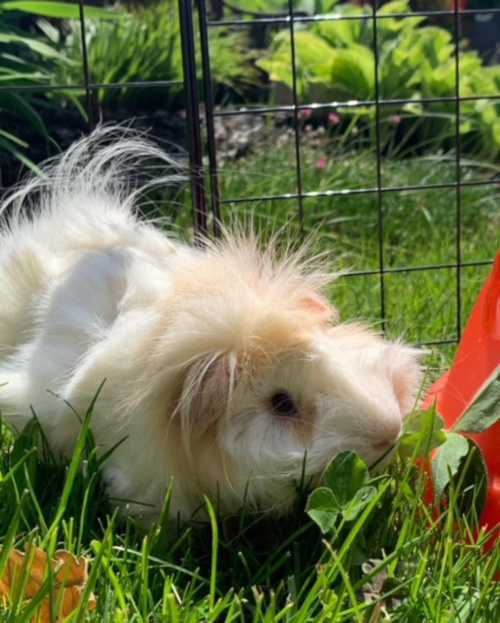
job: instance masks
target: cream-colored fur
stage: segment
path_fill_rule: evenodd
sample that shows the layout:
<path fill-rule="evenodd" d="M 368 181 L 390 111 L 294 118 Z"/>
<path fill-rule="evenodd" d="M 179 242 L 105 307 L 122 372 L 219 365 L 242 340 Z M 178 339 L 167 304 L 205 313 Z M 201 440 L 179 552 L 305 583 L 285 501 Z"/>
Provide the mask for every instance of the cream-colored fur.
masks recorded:
<path fill-rule="evenodd" d="M 56 457 L 70 457 L 81 426 L 81 419 L 105 378 L 92 419 L 93 436 L 103 453 L 125 438 L 101 467 L 110 493 L 118 504 L 133 501 L 132 509 L 147 518 L 156 518 L 169 483 L 174 479 L 171 515 L 189 519 L 209 494 L 224 515 L 239 510 L 244 500 L 249 507 L 282 512 L 291 506 L 305 464 L 306 478 L 320 474 L 334 455 L 344 450 L 354 450 L 371 465 L 399 438 L 403 416 L 413 407 L 421 379 L 417 350 L 398 343 L 389 343 L 359 325 L 338 325 L 336 311 L 323 296 L 324 276 L 315 274 L 302 252 L 279 259 L 273 250 L 259 251 L 257 239 L 235 234 L 199 250 L 172 239 L 135 215 L 135 194 L 123 181 L 121 171 L 148 157 L 165 159 L 162 153 L 139 139 L 124 135 L 103 147 L 99 144 L 117 131 L 101 129 L 95 138 L 78 143 L 48 171 L 45 181 L 34 181 L 18 191 L 4 208 L 8 212 L 0 237 L 0 411 L 19 430 L 36 412 Z"/>

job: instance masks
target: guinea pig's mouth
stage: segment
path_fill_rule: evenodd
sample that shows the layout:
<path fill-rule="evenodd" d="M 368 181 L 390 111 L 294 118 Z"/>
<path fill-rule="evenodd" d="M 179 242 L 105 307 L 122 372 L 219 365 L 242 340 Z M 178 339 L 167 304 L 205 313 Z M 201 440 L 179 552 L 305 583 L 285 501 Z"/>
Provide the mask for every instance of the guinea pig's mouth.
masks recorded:
<path fill-rule="evenodd" d="M 380 453 L 373 463 L 367 465 L 370 471 L 379 471 L 385 468 L 393 456 L 396 450 L 398 441 L 397 439 L 396 441 L 388 442 L 381 444 L 374 445 L 373 448 L 379 453 Z"/>

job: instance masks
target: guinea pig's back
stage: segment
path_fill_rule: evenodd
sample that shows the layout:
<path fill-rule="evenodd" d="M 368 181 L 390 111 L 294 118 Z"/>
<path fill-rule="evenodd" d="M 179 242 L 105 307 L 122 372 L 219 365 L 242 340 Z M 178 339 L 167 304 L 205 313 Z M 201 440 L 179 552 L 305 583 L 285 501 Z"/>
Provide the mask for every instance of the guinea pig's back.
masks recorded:
<path fill-rule="evenodd" d="M 121 180 L 130 158 L 157 154 L 155 149 L 136 140 L 128 143 L 125 139 L 93 152 L 91 140 L 84 140 L 46 169 L 46 178 L 33 179 L 22 186 L 0 207 L 0 309 L 0 411 L 12 419 L 18 428 L 31 417 L 33 408 L 41 420 L 56 421 L 55 412 L 66 399 L 76 408 L 81 401 L 83 413 L 99 384 L 92 383 L 92 395 L 87 397 L 83 381 L 97 362 L 97 352 L 112 343 L 113 357 L 99 382 L 113 373 L 113 369 L 128 355 L 133 356 L 129 346 L 139 334 L 138 327 L 147 325 L 148 313 L 167 297 L 175 273 L 194 258 L 195 253 L 171 240 L 152 225 L 139 219 L 135 205 L 137 192 Z"/>

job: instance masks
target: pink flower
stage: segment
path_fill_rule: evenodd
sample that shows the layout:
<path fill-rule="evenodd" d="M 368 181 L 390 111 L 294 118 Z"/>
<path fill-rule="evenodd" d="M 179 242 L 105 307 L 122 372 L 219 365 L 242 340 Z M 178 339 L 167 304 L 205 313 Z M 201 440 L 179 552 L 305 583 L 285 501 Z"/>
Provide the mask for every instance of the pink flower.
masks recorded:
<path fill-rule="evenodd" d="M 340 119 L 340 117 L 337 113 L 333 112 L 331 112 L 328 116 L 328 121 L 329 119 L 330 123 L 335 124 L 339 123 Z"/>
<path fill-rule="evenodd" d="M 322 169 L 326 167 L 326 159 L 324 158 L 318 158 L 316 162 L 316 167 Z"/>
<path fill-rule="evenodd" d="M 299 111 L 299 115 L 303 117 L 307 117 L 311 116 L 312 112 L 313 112 L 311 108 L 307 108 L 303 109 L 300 109 Z"/>
<path fill-rule="evenodd" d="M 400 115 L 394 114 L 390 115 L 389 114 L 388 120 L 390 124 L 394 126 L 398 126 L 400 124 L 402 119 Z"/>

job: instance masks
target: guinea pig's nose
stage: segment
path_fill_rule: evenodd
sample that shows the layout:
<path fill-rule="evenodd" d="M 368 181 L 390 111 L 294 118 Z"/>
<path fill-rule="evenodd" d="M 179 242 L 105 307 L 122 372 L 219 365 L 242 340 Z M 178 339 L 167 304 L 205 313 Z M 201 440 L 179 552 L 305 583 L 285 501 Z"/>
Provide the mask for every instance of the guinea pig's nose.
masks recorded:
<path fill-rule="evenodd" d="M 374 442 L 373 447 L 377 450 L 383 451 L 387 450 L 396 443 L 401 433 L 402 427 L 401 419 L 394 418 L 384 423 L 384 425 L 378 432 L 377 438 Z"/>

